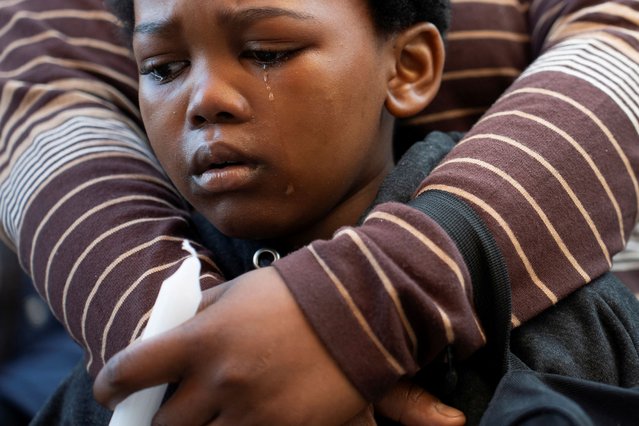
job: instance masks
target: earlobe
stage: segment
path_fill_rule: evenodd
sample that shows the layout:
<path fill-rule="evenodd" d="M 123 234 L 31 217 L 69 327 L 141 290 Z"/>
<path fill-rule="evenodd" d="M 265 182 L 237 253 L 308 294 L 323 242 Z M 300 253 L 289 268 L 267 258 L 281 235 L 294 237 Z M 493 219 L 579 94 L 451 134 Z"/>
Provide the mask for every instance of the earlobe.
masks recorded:
<path fill-rule="evenodd" d="M 429 23 L 421 23 L 405 30 L 395 36 L 394 52 L 395 56 L 395 71 L 388 83 L 386 106 L 391 114 L 399 118 L 404 118 L 416 115 L 420 112 L 429 104 L 436 94 L 440 85 L 445 54 L 441 35 L 435 26 Z"/>

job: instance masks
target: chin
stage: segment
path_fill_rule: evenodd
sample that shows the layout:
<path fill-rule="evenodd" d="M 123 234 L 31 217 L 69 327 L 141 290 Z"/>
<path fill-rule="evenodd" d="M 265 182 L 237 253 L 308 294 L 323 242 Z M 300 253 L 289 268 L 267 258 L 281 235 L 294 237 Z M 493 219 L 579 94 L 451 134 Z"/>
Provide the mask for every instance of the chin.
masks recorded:
<path fill-rule="evenodd" d="M 298 234 L 309 227 L 309 221 L 292 208 L 282 210 L 281 205 L 274 207 L 264 207 L 265 202 L 257 206 L 244 203 L 226 203 L 218 202 L 214 205 L 209 204 L 208 209 L 198 209 L 217 230 L 228 237 L 249 240 L 287 240 L 293 236 Z"/>
<path fill-rule="evenodd" d="M 229 237 L 248 240 L 278 239 L 287 234 L 288 229 L 279 229 L 279 226 L 267 222 L 257 221 L 250 221 L 246 220 L 248 215 L 247 213 L 241 220 L 236 217 L 223 220 L 207 217 L 212 224 L 223 234 Z"/>

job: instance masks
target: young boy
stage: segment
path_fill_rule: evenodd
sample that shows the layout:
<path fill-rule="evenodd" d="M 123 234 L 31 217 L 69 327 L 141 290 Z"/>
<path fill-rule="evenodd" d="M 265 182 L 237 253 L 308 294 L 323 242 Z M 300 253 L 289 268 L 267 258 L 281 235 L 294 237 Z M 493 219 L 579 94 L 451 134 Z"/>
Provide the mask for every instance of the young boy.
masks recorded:
<path fill-rule="evenodd" d="M 448 6 L 442 2 L 391 2 L 355 0 L 259 1 L 240 2 L 225 0 L 212 2 L 139 0 L 132 2 L 111 1 L 131 33 L 134 54 L 140 71 L 140 107 L 151 144 L 166 172 L 184 197 L 225 236 L 257 241 L 284 254 L 316 239 L 329 238 L 340 226 L 355 225 L 374 200 L 382 182 L 393 168 L 393 130 L 396 117 L 407 117 L 422 111 L 434 96 L 440 84 L 444 55 L 441 33 L 446 29 Z M 339 406 L 339 398 L 328 401 L 321 424 L 343 422 L 349 418 Z"/>
<path fill-rule="evenodd" d="M 383 179 L 393 167 L 392 137 L 395 117 L 406 117 L 420 112 L 436 93 L 441 77 L 443 50 L 438 28 L 426 22 L 437 22 L 442 31 L 446 20 L 446 6 L 437 2 L 414 2 L 420 6 L 409 14 L 403 8 L 362 1 L 250 2 L 211 2 L 204 5 L 196 2 L 135 2 L 134 54 L 140 71 L 140 107 L 151 144 L 163 167 L 185 198 L 225 235 L 250 240 L 274 240 L 287 251 L 319 238 L 329 238 L 339 226 L 354 225 L 374 198 Z"/>

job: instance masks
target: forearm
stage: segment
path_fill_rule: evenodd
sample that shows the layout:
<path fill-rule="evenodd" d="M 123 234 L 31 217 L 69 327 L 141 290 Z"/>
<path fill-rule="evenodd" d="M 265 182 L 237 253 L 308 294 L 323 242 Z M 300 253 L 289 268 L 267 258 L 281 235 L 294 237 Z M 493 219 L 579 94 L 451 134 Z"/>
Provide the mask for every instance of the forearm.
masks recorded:
<path fill-rule="evenodd" d="M 94 375 L 107 359 L 139 336 L 144 326 L 163 280 L 174 271 L 186 254 L 181 248 L 182 239 L 194 239 L 194 232 L 185 206 L 153 164 L 151 158 L 138 153 L 120 151 L 122 138 L 115 140 L 75 140 L 77 148 L 87 141 L 96 152 L 65 160 L 66 164 L 59 169 L 44 171 L 33 158 L 34 169 L 47 178 L 29 197 L 29 201 L 25 206 L 18 239 L 20 256 L 41 295 L 70 333 L 89 353 L 88 366 Z M 202 257 L 204 270 L 208 277 L 202 280 L 203 287 L 208 287 L 219 281 L 216 270 L 207 257 Z M 81 120 L 83 132 L 88 137 L 91 131 L 86 120 Z M 95 130 L 98 138 L 108 132 L 100 128 Z"/>
<path fill-rule="evenodd" d="M 472 204 L 492 231 L 506 259 L 513 288 L 513 310 L 516 324 L 529 318 L 609 269 L 612 256 L 623 249 L 636 220 L 638 199 L 636 177 L 639 152 L 637 145 L 637 69 L 638 32 L 604 23 L 614 20 L 628 26 L 619 16 L 619 4 L 608 3 L 590 8 L 566 9 L 555 21 L 562 23 L 546 34 L 542 54 L 472 130 L 439 169 L 428 178 L 424 189 L 444 189 Z"/>
<path fill-rule="evenodd" d="M 92 373 L 96 373 L 107 358 L 136 338 L 144 325 L 163 279 L 170 274 L 186 253 L 180 247 L 182 239 L 193 239 L 194 234 L 186 206 L 161 171 L 138 124 L 136 103 L 136 71 L 126 48 L 118 45 L 113 17 L 102 10 L 101 2 L 77 4 L 75 9 L 58 9 L 43 1 L 29 1 L 0 8 L 3 21 L 14 26 L 4 37 L 14 37 L 7 45 L 0 62 L 2 150 L 0 155 L 0 214 L 4 238 L 14 245 L 23 267 L 32 277 L 37 289 L 74 338 L 87 349 Z M 221 281 L 203 250 L 204 288 Z"/>
<path fill-rule="evenodd" d="M 467 269 L 459 252 L 449 237 L 437 223 L 417 210 L 400 204 L 389 203 L 380 206 L 371 213 L 362 227 L 341 230 L 332 241 L 314 243 L 282 260 L 275 265 L 316 330 L 346 373 L 366 398 L 373 401 L 401 376 L 414 374 L 420 367 L 433 360 L 447 345 L 453 345 L 456 355 L 465 357 L 485 343 L 483 333 L 475 317 L 472 299 L 472 289 Z"/>

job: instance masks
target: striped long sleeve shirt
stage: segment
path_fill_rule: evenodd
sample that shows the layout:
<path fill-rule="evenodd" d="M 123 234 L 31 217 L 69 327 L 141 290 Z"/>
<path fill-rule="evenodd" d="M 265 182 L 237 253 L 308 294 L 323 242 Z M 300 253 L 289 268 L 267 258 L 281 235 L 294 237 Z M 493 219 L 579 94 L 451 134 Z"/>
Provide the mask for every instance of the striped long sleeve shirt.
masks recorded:
<path fill-rule="evenodd" d="M 425 181 L 419 191 L 443 190 L 465 201 L 485 220 L 505 258 L 513 289 L 513 325 L 519 325 L 611 268 L 613 256 L 625 247 L 637 217 L 639 150 L 639 5 L 636 1 L 544 0 L 455 0 L 442 91 L 433 104 L 419 116 L 401 123 L 398 140 L 411 141 L 432 129 L 469 131 L 463 140 Z M 128 51 L 116 38 L 116 22 L 98 0 L 5 0 L 0 3 L 0 185 L 0 214 L 3 238 L 13 246 L 40 293 L 72 336 L 86 349 L 88 370 L 94 375 L 109 357 L 140 335 L 163 279 L 173 272 L 185 255 L 180 246 L 183 239 L 198 241 L 185 204 L 164 175 L 145 140 L 136 103 L 136 71 Z M 431 219 L 408 206 L 390 203 L 378 206 L 360 227 L 340 229 L 332 240 L 315 242 L 275 264 L 312 325 L 335 359 L 364 396 L 374 399 L 401 375 L 412 374 L 435 358 L 448 344 L 463 358 L 486 343 L 474 311 L 468 270 L 452 239 Z M 198 246 L 203 265 L 202 286 L 206 289 L 225 280 L 204 247 Z"/>

